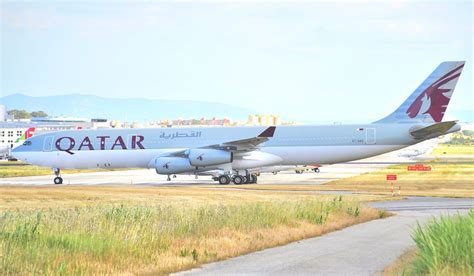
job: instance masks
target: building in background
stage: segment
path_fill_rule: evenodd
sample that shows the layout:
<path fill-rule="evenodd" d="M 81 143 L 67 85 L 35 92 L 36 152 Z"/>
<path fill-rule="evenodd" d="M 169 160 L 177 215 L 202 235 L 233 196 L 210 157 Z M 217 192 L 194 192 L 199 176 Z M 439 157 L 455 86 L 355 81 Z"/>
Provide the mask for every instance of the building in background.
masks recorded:
<path fill-rule="evenodd" d="M 0 105 L 0 122 L 2 122 L 6 121 L 7 117 L 6 105 L 5 107 L 5 105 Z"/>
<path fill-rule="evenodd" d="M 91 121 L 84 118 L 66 117 L 39 117 L 37 118 L 32 118 L 29 124 L 33 124 L 37 128 L 38 132 L 46 132 L 66 130 L 83 129 L 88 129 L 92 128 L 93 124 Z"/>
<path fill-rule="evenodd" d="M 282 118 L 278 115 L 267 115 L 263 114 L 265 115 L 249 115 L 248 118 L 246 125 L 253 126 L 275 126 L 284 124 L 281 119 Z"/>

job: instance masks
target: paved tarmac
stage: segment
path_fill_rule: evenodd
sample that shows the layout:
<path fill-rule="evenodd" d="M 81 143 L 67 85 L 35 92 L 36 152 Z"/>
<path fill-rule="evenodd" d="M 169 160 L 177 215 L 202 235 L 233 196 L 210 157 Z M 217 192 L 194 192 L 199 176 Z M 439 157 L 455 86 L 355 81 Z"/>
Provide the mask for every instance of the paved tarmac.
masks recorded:
<path fill-rule="evenodd" d="M 63 174 L 64 184 L 85 185 L 104 185 L 127 184 L 150 185 L 156 186 L 161 185 L 174 185 L 178 186 L 183 185 L 214 184 L 218 184 L 208 176 L 200 176 L 196 180 L 194 176 L 186 175 L 177 175 L 177 178 L 172 178 L 172 181 L 166 181 L 166 176 L 156 174 L 154 169 L 143 170 L 109 171 L 88 173 L 68 174 Z M 297 174 L 293 171 L 287 171 L 281 172 L 276 175 L 269 173 L 262 174 L 258 180 L 258 184 L 290 184 L 294 183 L 301 184 L 322 184 L 334 180 L 354 176 L 363 173 L 374 171 L 387 166 L 386 164 L 363 164 L 359 165 L 349 164 L 339 164 L 322 167 L 320 173 L 308 172 L 301 174 Z M 52 172 L 51 175 L 22 177 L 0 178 L 0 185 L 52 185 L 54 176 Z"/>
<path fill-rule="evenodd" d="M 385 219 L 376 220 L 350 227 L 318 237 L 296 242 L 283 246 L 264 250 L 219 262 L 208 264 L 196 269 L 179 273 L 177 274 L 206 275 L 241 274 L 278 275 L 373 275 L 381 272 L 407 250 L 415 245 L 410 235 L 418 223 L 424 223 L 435 217 L 467 212 L 474 207 L 473 199 L 457 199 L 418 197 L 411 197 L 406 200 L 371 203 L 373 207 L 388 210 L 396 213 L 396 215 Z"/>

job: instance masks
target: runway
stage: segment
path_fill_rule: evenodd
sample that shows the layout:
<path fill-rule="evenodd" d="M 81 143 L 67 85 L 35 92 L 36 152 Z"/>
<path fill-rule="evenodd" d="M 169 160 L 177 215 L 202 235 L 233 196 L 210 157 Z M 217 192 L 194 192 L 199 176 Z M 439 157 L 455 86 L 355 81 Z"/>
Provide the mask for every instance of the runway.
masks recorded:
<path fill-rule="evenodd" d="M 166 176 L 156 174 L 155 170 L 151 169 L 147 170 L 143 170 L 110 171 L 87 173 L 69 174 L 63 174 L 64 185 L 109 185 L 126 184 L 149 185 L 188 185 L 211 184 L 218 184 L 209 176 L 199 176 L 197 180 L 193 175 L 177 175 L 177 178 L 172 178 L 172 181 L 166 181 Z M 308 172 L 301 174 L 297 174 L 293 171 L 289 171 L 281 172 L 276 175 L 269 173 L 262 174 L 258 180 L 258 184 L 288 184 L 293 183 L 315 185 L 326 183 L 333 180 L 354 176 L 359 174 L 377 170 L 387 166 L 386 164 L 362 164 L 357 166 L 344 164 L 339 164 L 322 167 L 320 173 Z M 0 185 L 53 185 L 54 174 L 51 175 L 22 177 L 0 178 Z"/>
<path fill-rule="evenodd" d="M 373 275 L 381 272 L 407 250 L 415 245 L 410 235 L 417 223 L 424 223 L 437 216 L 460 213 L 466 213 L 470 208 L 474 208 L 474 203 L 472 199 L 457 199 L 412 197 L 406 200 L 379 202 L 370 204 L 374 207 L 391 211 L 397 214 L 389 218 L 372 221 L 353 226 L 315 238 L 299 241 L 283 246 L 264 250 L 219 262 L 208 264 L 196 269 L 179 273 L 179 275 L 259 274 L 278 275 L 302 274 L 306 275 L 322 274 Z"/>

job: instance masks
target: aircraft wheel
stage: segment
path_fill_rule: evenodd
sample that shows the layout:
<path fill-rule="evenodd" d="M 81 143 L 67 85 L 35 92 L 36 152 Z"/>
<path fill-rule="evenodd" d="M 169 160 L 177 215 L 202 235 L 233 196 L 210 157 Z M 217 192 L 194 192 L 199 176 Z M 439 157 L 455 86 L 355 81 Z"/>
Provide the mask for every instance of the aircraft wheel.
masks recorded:
<path fill-rule="evenodd" d="M 63 179 L 60 177 L 55 177 L 54 180 L 54 184 L 62 184 L 63 183 Z"/>
<path fill-rule="evenodd" d="M 229 176 L 227 175 L 220 175 L 218 178 L 219 184 L 224 185 L 225 185 L 229 184 L 231 180 Z"/>
<path fill-rule="evenodd" d="M 320 171 L 320 169 L 319 168 L 315 168 L 312 170 L 316 173 L 319 173 Z"/>
<path fill-rule="evenodd" d="M 245 178 L 239 175 L 235 175 L 237 176 L 234 176 L 232 180 L 234 184 L 239 185 L 243 184 L 245 179 L 243 179 Z"/>
<path fill-rule="evenodd" d="M 273 175 L 277 175 L 279 173 L 275 171 L 276 172 L 272 172 Z"/>
<path fill-rule="evenodd" d="M 251 181 L 248 183 L 255 184 L 257 183 L 257 179 L 258 179 L 256 175 L 254 174 L 253 174 L 249 177 L 251 177 Z"/>

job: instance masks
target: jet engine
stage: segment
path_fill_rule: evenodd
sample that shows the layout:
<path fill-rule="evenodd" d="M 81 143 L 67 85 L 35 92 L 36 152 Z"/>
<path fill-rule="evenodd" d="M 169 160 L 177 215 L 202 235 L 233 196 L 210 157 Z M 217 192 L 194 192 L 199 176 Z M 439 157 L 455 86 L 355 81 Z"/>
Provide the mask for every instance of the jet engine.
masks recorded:
<path fill-rule="evenodd" d="M 155 160 L 155 168 L 157 173 L 160 174 L 177 174 L 187 172 L 194 171 L 196 168 L 190 164 L 189 159 L 180 157 L 160 157 L 156 159 Z"/>
<path fill-rule="evenodd" d="M 198 167 L 202 167 L 213 166 L 221 164 L 230 163 L 233 161 L 233 156 L 232 152 L 220 150 L 212 149 L 190 149 L 187 154 L 188 154 L 189 162 L 192 166 Z"/>

